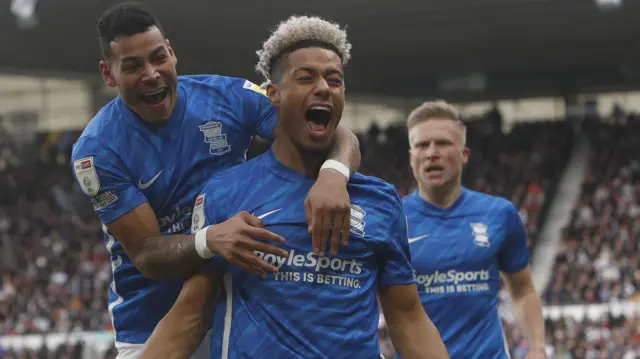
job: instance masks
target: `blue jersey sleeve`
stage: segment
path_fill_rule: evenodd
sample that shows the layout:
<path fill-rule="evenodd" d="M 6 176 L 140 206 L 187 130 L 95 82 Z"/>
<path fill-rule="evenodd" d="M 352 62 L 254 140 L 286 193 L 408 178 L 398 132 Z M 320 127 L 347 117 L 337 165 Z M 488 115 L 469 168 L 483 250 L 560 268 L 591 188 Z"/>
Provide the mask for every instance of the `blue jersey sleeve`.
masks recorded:
<path fill-rule="evenodd" d="M 398 211 L 388 230 L 387 247 L 383 253 L 384 258 L 381 264 L 380 273 L 380 284 L 384 286 L 401 285 L 412 284 L 416 283 L 411 264 L 411 260 L 410 247 L 408 241 L 407 218 L 401 205 Z"/>
<path fill-rule="evenodd" d="M 147 201 L 143 193 L 135 186 L 135 182 L 129 174 L 120 158 L 106 145 L 97 139 L 90 137 L 82 137 L 75 145 L 72 152 L 73 169 L 75 178 L 83 191 L 90 199 L 94 209 L 104 224 L 109 224 Z"/>
<path fill-rule="evenodd" d="M 233 83 L 234 90 L 238 92 L 242 101 L 242 118 L 246 123 L 251 134 L 259 136 L 269 141 L 273 141 L 273 134 L 277 123 L 276 113 L 267 96 L 265 91 L 255 84 L 247 80 Z"/>
<path fill-rule="evenodd" d="M 527 247 L 526 233 L 523 222 L 514 206 L 509 204 L 507 208 L 506 231 L 506 237 L 498 255 L 498 259 L 499 269 L 504 272 L 511 273 L 523 270 L 529 263 L 529 255 Z"/>

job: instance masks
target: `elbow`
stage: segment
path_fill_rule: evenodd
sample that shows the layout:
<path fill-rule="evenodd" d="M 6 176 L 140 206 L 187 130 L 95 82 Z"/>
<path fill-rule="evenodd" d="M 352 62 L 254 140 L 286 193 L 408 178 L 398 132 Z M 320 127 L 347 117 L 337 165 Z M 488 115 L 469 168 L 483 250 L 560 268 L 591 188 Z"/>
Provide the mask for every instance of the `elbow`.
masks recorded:
<path fill-rule="evenodd" d="M 388 327 L 391 332 L 398 331 L 396 330 L 402 331 L 403 328 L 410 327 L 416 324 L 421 323 L 424 319 L 428 319 L 428 316 L 419 300 L 414 302 L 413 300 L 407 300 L 397 304 L 387 316 L 385 312 L 385 318 Z"/>
<path fill-rule="evenodd" d="M 361 157 L 360 145 L 358 137 L 353 133 L 354 132 L 349 131 L 350 134 L 352 139 L 352 143 L 354 151 L 354 157 L 358 163 L 360 163 Z"/>
<path fill-rule="evenodd" d="M 159 281 L 171 279 L 164 271 L 159 270 L 158 266 L 154 265 L 148 256 L 142 253 L 131 258 L 132 261 L 136 268 L 146 277 L 150 279 L 155 281 Z"/>
<path fill-rule="evenodd" d="M 346 143 L 352 148 L 354 152 L 353 155 L 360 157 L 360 145 L 359 140 L 355 133 L 345 126 L 343 125 L 339 125 L 336 140 L 342 145 Z"/>
<path fill-rule="evenodd" d="M 407 296 L 403 298 L 397 302 L 397 311 L 402 314 L 405 314 L 410 317 L 416 314 L 424 311 L 421 301 L 419 297 L 416 292 L 416 295 Z"/>
<path fill-rule="evenodd" d="M 348 132 L 351 137 L 351 141 L 354 148 L 359 154 L 360 152 L 360 146 L 358 137 L 350 130 L 348 130 Z"/>

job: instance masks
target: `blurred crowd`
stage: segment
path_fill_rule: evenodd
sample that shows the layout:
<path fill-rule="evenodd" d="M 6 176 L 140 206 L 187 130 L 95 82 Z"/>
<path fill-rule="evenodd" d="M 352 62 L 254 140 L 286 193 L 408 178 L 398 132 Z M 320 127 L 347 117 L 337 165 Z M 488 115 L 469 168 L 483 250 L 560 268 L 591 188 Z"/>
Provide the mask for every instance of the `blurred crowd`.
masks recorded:
<path fill-rule="evenodd" d="M 95 215 L 78 216 L 79 209 L 87 206 L 75 206 L 79 199 L 73 183 L 68 162 L 58 163 L 54 151 L 41 151 L 39 147 L 26 144 L 10 144 L 11 152 L 2 152 L 6 162 L 0 178 L 1 193 L 0 202 L 0 242 L 2 257 L 0 271 L 2 281 L 0 295 L 0 334 L 26 334 L 62 331 L 110 329 L 110 319 L 106 312 L 107 302 L 107 289 L 110 283 L 111 271 L 109 259 L 101 240 L 100 225 Z M 44 138 L 43 148 L 51 143 Z"/>
<path fill-rule="evenodd" d="M 563 245 L 557 256 L 554 271 L 554 276 L 544 296 L 544 301 L 548 304 L 592 303 L 627 300 L 633 297 L 639 300 L 638 291 L 640 283 L 640 120 L 631 120 L 627 124 L 607 125 L 596 125 L 590 133 L 591 150 L 590 167 L 582 186 L 582 194 L 573 214 L 572 221 L 563 234 Z"/>
<path fill-rule="evenodd" d="M 614 315 L 606 313 L 602 315 L 588 316 L 573 316 L 569 315 L 545 319 L 545 328 L 548 359 L 635 359 L 640 358 L 640 315 Z M 508 344 L 513 359 L 525 359 L 527 352 L 527 344 L 523 333 L 517 328 L 511 307 L 508 293 L 503 289 L 500 294 L 500 315 Z"/>
<path fill-rule="evenodd" d="M 548 357 L 555 359 L 575 359 L 579 358 L 592 359 L 637 359 L 640 355 L 640 319 L 636 316 L 615 316 L 607 315 L 595 320 L 584 318 L 580 320 L 569 317 L 553 319 L 546 318 L 545 322 L 547 350 Z M 507 340 L 512 352 L 512 358 L 526 358 L 527 348 L 522 333 L 511 323 L 504 323 L 505 332 L 509 333 Z"/>
<path fill-rule="evenodd" d="M 103 242 L 99 223 L 90 206 L 73 181 L 67 156 L 78 132 L 41 135 L 32 143 L 16 143 L 0 129 L 0 335 L 80 331 L 111 330 L 106 300 L 111 277 L 110 261 Z M 592 130 L 593 154 L 592 169 L 583 186 L 583 194 L 570 227 L 565 234 L 566 247 L 558 258 L 555 280 L 543 298 L 547 303 L 594 302 L 628 298 L 634 294 L 640 282 L 638 236 L 640 229 L 640 193 L 638 152 L 640 145 L 640 127 L 609 127 Z M 517 206 L 534 246 L 539 224 L 568 158 L 573 140 L 571 125 L 565 121 L 532 123 L 515 126 L 509 133 L 503 133 L 499 118 L 489 117 L 468 123 L 468 145 L 472 150 L 470 163 L 465 170 L 463 183 L 469 188 L 509 198 Z M 547 322 L 550 347 L 556 358 L 630 358 L 625 355 L 633 345 L 638 346 L 639 320 L 630 318 L 605 318 L 598 321 L 576 321 L 565 319 Z M 394 184 L 402 196 L 412 192 L 416 187 L 408 163 L 408 144 L 405 126 L 397 126 L 381 129 L 373 125 L 369 131 L 360 135 L 363 173 L 380 177 Z M 50 350 L 42 349 L 17 353 L 0 351 L 2 358 L 81 359 L 82 343 Z M 503 318 L 514 358 L 524 351 L 522 336 L 513 326 L 512 318 L 507 314 Z M 249 158 L 265 149 L 258 145 L 250 152 Z M 383 347 L 390 351 L 388 338 L 383 337 Z M 114 358 L 114 351 L 108 351 L 105 358 Z"/>
<path fill-rule="evenodd" d="M 107 295 L 111 277 L 111 266 L 102 239 L 99 222 L 79 193 L 73 182 L 68 160 L 69 150 L 78 133 L 52 134 L 38 136 L 33 143 L 17 143 L 9 136 L 0 131 L 0 256 L 0 335 L 29 334 L 91 330 L 111 330 L 111 324 L 107 309 Z M 18 354 L 9 351 L 2 353 L 2 358 L 76 358 L 79 352 L 75 346 L 64 346 L 50 352 L 43 348 L 37 351 Z"/>

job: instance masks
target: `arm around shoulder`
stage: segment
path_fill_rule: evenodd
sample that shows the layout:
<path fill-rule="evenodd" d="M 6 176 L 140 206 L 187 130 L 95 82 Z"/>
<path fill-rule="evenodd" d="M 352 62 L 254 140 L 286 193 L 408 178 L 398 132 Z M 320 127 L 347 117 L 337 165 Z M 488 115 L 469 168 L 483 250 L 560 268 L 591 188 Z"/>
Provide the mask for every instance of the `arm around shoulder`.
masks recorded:
<path fill-rule="evenodd" d="M 138 270 L 147 277 L 154 280 L 167 280 L 187 277 L 193 273 L 203 264 L 203 259 L 196 253 L 194 235 L 182 235 L 162 236 L 155 214 L 148 203 L 143 203 L 115 221 L 106 225 L 111 234 L 118 239 Z"/>
<path fill-rule="evenodd" d="M 356 135 L 344 125 L 339 125 L 336 129 L 335 141 L 332 148 L 329 158 L 337 161 L 348 167 L 351 175 L 358 171 L 361 163 L 361 155 L 359 141 Z"/>

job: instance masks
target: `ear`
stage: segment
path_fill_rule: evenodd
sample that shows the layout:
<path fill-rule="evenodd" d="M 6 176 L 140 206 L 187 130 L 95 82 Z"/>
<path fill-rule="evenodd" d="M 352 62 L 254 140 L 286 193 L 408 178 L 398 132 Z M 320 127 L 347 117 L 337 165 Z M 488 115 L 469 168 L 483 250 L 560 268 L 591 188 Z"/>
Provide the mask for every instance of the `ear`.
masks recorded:
<path fill-rule="evenodd" d="M 99 63 L 99 68 L 103 81 L 107 86 L 112 87 L 112 88 L 117 86 L 116 82 L 110 69 L 109 65 L 103 60 L 102 59 Z"/>
<path fill-rule="evenodd" d="M 470 149 L 467 147 L 466 146 L 463 150 L 463 165 L 466 165 L 468 162 L 470 154 Z"/>
<path fill-rule="evenodd" d="M 281 99 L 280 90 L 279 86 L 274 84 L 270 82 L 267 86 L 267 96 L 274 107 L 279 108 Z"/>
<path fill-rule="evenodd" d="M 166 44 L 167 46 L 168 52 L 170 56 L 173 60 L 174 61 L 174 65 L 177 65 L 178 60 L 172 47 L 169 40 L 167 39 L 165 39 Z"/>

